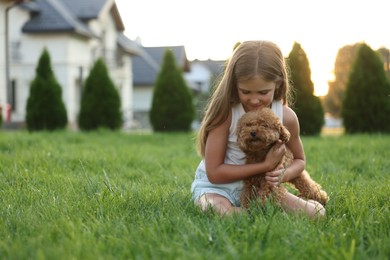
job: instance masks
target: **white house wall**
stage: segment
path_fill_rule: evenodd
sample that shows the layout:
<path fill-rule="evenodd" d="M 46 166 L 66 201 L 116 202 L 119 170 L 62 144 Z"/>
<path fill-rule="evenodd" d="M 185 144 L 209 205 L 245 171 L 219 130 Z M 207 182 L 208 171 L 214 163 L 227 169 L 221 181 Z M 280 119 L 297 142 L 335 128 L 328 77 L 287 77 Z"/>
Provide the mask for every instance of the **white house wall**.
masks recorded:
<path fill-rule="evenodd" d="M 22 44 L 21 39 L 21 30 L 22 26 L 29 18 L 29 14 L 15 5 L 8 10 L 8 42 L 9 66 L 10 80 L 12 80 L 12 73 L 14 69 L 12 65 L 15 54 L 18 54 L 23 58 L 22 52 L 17 49 L 17 53 L 15 53 L 15 47 Z M 5 57 L 6 45 L 5 41 L 6 37 L 5 32 L 6 31 L 5 24 L 5 19 L 0 19 L 1 29 L 1 47 L 0 48 L 2 52 L 0 66 L 2 83 L 1 81 L 0 86 L 0 103 L 2 108 L 6 107 L 8 103 L 8 94 L 6 78 L 6 62 Z M 0 11 L 5 17 L 6 6 L 2 2 L 0 5 L 2 9 Z M 18 68 L 20 72 L 28 74 L 28 71 Z M 3 119 L 6 113 L 5 109 L 3 109 Z M 21 110 L 21 108 L 16 108 L 17 111 Z M 21 98 L 17 96 L 16 99 Z M 27 75 L 21 74 L 25 76 Z"/>
<path fill-rule="evenodd" d="M 63 88 L 65 93 L 63 93 L 64 102 L 66 102 L 69 122 L 71 125 L 71 127 L 75 127 L 80 109 L 82 90 L 82 85 L 85 81 L 85 80 L 89 73 L 91 61 L 91 50 L 85 39 L 73 39 L 69 37 L 67 43 L 68 51 L 67 49 L 68 55 L 67 66 L 68 70 Z M 65 86 L 68 86 L 65 91 Z"/>
<path fill-rule="evenodd" d="M 91 29 L 99 38 L 93 39 L 91 41 L 91 46 L 94 50 L 95 57 L 93 58 L 98 58 L 99 55 L 104 53 L 106 56 L 110 57 L 111 53 L 117 48 L 117 34 L 115 22 L 111 15 L 106 14 L 102 14 L 99 16 L 99 20 L 92 20 L 87 24 Z M 111 64 L 106 64 L 109 65 Z"/>
<path fill-rule="evenodd" d="M 105 47 L 109 50 L 116 50 L 117 46 L 117 34 L 115 22 L 112 16 L 110 15 L 106 15 L 101 18 L 105 19 L 102 21 L 102 27 L 104 28 L 105 32 L 105 40 L 104 38 L 105 43 Z"/>
<path fill-rule="evenodd" d="M 10 71 L 10 80 L 14 80 L 16 84 L 15 95 L 15 102 L 16 106 L 12 112 L 11 117 L 12 122 L 21 122 L 25 121 L 26 107 L 27 101 L 29 94 L 30 84 L 35 76 L 35 63 L 30 65 L 12 65 Z"/>
<path fill-rule="evenodd" d="M 12 63 L 10 75 L 11 79 L 15 80 L 17 85 L 16 94 L 16 102 L 17 106 L 12 115 L 12 121 L 20 122 L 25 120 L 25 110 L 31 82 L 35 77 L 35 70 L 44 47 L 48 50 L 51 60 L 52 69 L 55 76 L 62 89 L 62 98 L 65 104 L 67 111 L 69 124 L 73 127 L 76 123 L 79 110 L 80 92 L 80 88 L 77 84 L 80 76 L 80 66 L 85 71 L 89 69 L 89 61 L 90 51 L 85 41 L 77 38 L 73 38 L 66 34 L 20 34 L 22 59 L 20 61 Z"/>
<path fill-rule="evenodd" d="M 11 114 L 11 120 L 15 122 L 24 121 L 25 117 L 26 101 L 29 94 L 29 86 L 35 74 L 35 68 L 37 60 L 32 61 L 32 57 L 38 52 L 35 48 L 30 48 L 21 31 L 24 23 L 28 21 L 29 17 L 29 13 L 17 7 L 13 7 L 9 12 L 9 19 L 8 17 L 9 25 L 9 36 L 8 41 L 9 47 L 8 51 L 9 53 L 9 65 L 10 81 L 15 81 L 16 85 L 15 94 L 15 98 L 16 106 Z"/>
<path fill-rule="evenodd" d="M 116 71 L 116 73 L 113 77 L 117 85 L 121 98 L 121 109 L 123 114 L 124 122 L 124 127 L 128 129 L 133 127 L 133 101 L 132 103 L 133 97 L 133 87 L 132 81 L 133 83 L 132 72 L 132 65 L 130 56 L 125 56 L 123 59 L 123 67 Z"/>
<path fill-rule="evenodd" d="M 191 63 L 191 68 L 190 72 L 185 73 L 185 79 L 191 84 L 193 88 L 197 88 L 197 90 L 206 93 L 209 91 L 210 81 L 212 77 L 212 73 L 207 67 L 202 64 L 198 63 L 197 64 L 196 61 Z"/>

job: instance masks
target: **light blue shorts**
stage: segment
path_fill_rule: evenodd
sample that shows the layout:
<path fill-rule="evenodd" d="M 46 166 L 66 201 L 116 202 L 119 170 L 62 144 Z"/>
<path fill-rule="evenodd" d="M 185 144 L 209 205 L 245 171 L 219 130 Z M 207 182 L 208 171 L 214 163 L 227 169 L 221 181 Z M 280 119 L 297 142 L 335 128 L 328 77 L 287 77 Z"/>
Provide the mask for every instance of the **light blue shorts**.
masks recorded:
<path fill-rule="evenodd" d="M 209 181 L 206 173 L 204 169 L 204 164 L 201 163 L 198 167 L 195 174 L 195 178 L 191 186 L 192 198 L 195 202 L 203 195 L 207 193 L 211 193 L 218 194 L 226 198 L 230 201 L 233 206 L 238 207 L 240 206 L 240 196 L 242 191 L 243 185 L 242 181 L 235 182 L 226 184 L 214 184 Z"/>

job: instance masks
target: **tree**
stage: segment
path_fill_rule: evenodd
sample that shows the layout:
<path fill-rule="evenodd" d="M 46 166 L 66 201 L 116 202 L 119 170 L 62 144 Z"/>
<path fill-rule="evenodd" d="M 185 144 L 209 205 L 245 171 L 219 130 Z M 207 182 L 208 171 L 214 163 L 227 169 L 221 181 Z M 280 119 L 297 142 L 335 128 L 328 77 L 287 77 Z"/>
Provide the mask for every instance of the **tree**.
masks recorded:
<path fill-rule="evenodd" d="M 347 45 L 343 47 L 338 51 L 335 63 L 334 70 L 334 81 L 328 82 L 329 89 L 327 94 L 324 98 L 324 107 L 325 111 L 332 115 L 333 117 L 340 118 L 341 114 L 342 105 L 349 76 L 352 66 L 355 60 L 357 51 L 361 45 L 361 42 L 353 45 Z"/>
<path fill-rule="evenodd" d="M 382 47 L 377 50 L 383 62 L 385 72 L 389 79 L 390 79 L 390 50 L 386 48 Z"/>
<path fill-rule="evenodd" d="M 95 62 L 85 83 L 85 87 L 82 95 L 80 112 L 78 119 L 78 123 L 81 130 L 95 130 L 99 128 L 105 128 L 115 130 L 121 127 L 123 122 L 122 114 L 120 109 L 121 105 L 120 97 L 116 88 L 113 82 L 109 76 L 107 68 L 103 60 L 100 58 Z"/>
<path fill-rule="evenodd" d="M 320 99 L 320 98 L 314 95 L 314 85 L 311 79 L 311 72 L 308 60 L 306 54 L 299 43 L 295 42 L 291 51 L 287 59 L 290 69 L 291 80 L 295 91 L 295 101 L 292 107 L 299 119 L 300 123 L 300 127 L 302 135 L 317 135 L 319 134 L 324 123 L 324 113 Z"/>
<path fill-rule="evenodd" d="M 195 116 L 195 110 L 192 98 L 192 95 L 185 81 L 181 70 L 177 67 L 172 49 L 167 49 L 164 53 L 163 61 L 161 69 L 157 77 L 156 84 L 154 90 L 151 110 L 149 116 L 154 131 L 187 131 L 191 130 L 191 124 Z"/>
<path fill-rule="evenodd" d="M 362 44 L 358 50 L 356 59 L 351 71 L 346 90 L 342 111 L 342 115 L 346 133 L 359 133 L 390 132 L 390 125 L 388 119 L 390 112 L 390 82 L 385 73 L 382 62 L 378 54 L 374 51 L 366 44 Z"/>
<path fill-rule="evenodd" d="M 62 91 L 61 87 L 57 81 L 51 67 L 51 62 L 49 53 L 45 47 L 40 57 L 36 70 L 36 75 L 30 86 L 30 91 L 26 108 L 26 123 L 28 131 L 51 130 L 64 129 L 67 124 L 67 114 L 65 106 L 62 100 Z"/>

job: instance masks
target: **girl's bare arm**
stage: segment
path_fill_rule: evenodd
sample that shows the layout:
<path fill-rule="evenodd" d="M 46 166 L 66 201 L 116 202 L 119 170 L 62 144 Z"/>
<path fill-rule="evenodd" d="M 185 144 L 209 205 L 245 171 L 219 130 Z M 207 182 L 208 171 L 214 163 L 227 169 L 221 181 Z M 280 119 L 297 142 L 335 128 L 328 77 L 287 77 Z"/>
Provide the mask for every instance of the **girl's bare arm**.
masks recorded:
<path fill-rule="evenodd" d="M 292 164 L 286 171 L 284 175 L 283 181 L 287 181 L 292 179 L 300 175 L 305 168 L 306 162 L 303 145 L 300 136 L 299 122 L 297 117 L 294 111 L 290 108 L 286 106 L 285 113 L 285 123 L 287 128 L 290 132 L 291 136 L 289 141 L 287 145 L 292 152 L 294 157 L 294 160 Z"/>

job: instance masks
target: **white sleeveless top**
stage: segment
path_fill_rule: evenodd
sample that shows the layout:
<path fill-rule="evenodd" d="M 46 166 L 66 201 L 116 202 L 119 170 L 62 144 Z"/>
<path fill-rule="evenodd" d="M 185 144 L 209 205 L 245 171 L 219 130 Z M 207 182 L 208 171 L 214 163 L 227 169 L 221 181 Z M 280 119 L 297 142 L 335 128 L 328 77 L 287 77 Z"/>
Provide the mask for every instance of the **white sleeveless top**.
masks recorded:
<path fill-rule="evenodd" d="M 191 186 L 191 190 L 193 194 L 193 198 L 195 199 L 205 192 L 210 192 L 210 188 L 214 189 L 213 193 L 220 193 L 215 191 L 215 189 L 222 189 L 231 193 L 235 193 L 236 201 L 238 201 L 239 193 L 242 188 L 242 181 L 235 182 L 226 184 L 214 184 L 210 183 L 207 177 L 205 163 L 204 159 L 202 159 L 197 168 L 195 174 L 195 178 Z M 237 142 L 236 129 L 238 120 L 246 113 L 241 103 L 239 103 L 232 107 L 232 115 L 231 124 L 229 128 L 229 132 L 227 148 L 224 161 L 225 164 L 230 164 L 241 165 L 245 163 L 245 155 L 239 148 Z M 279 117 L 283 123 L 283 105 L 281 101 L 274 101 L 271 106 L 272 111 Z M 231 199 L 232 203 L 235 202 Z"/>

